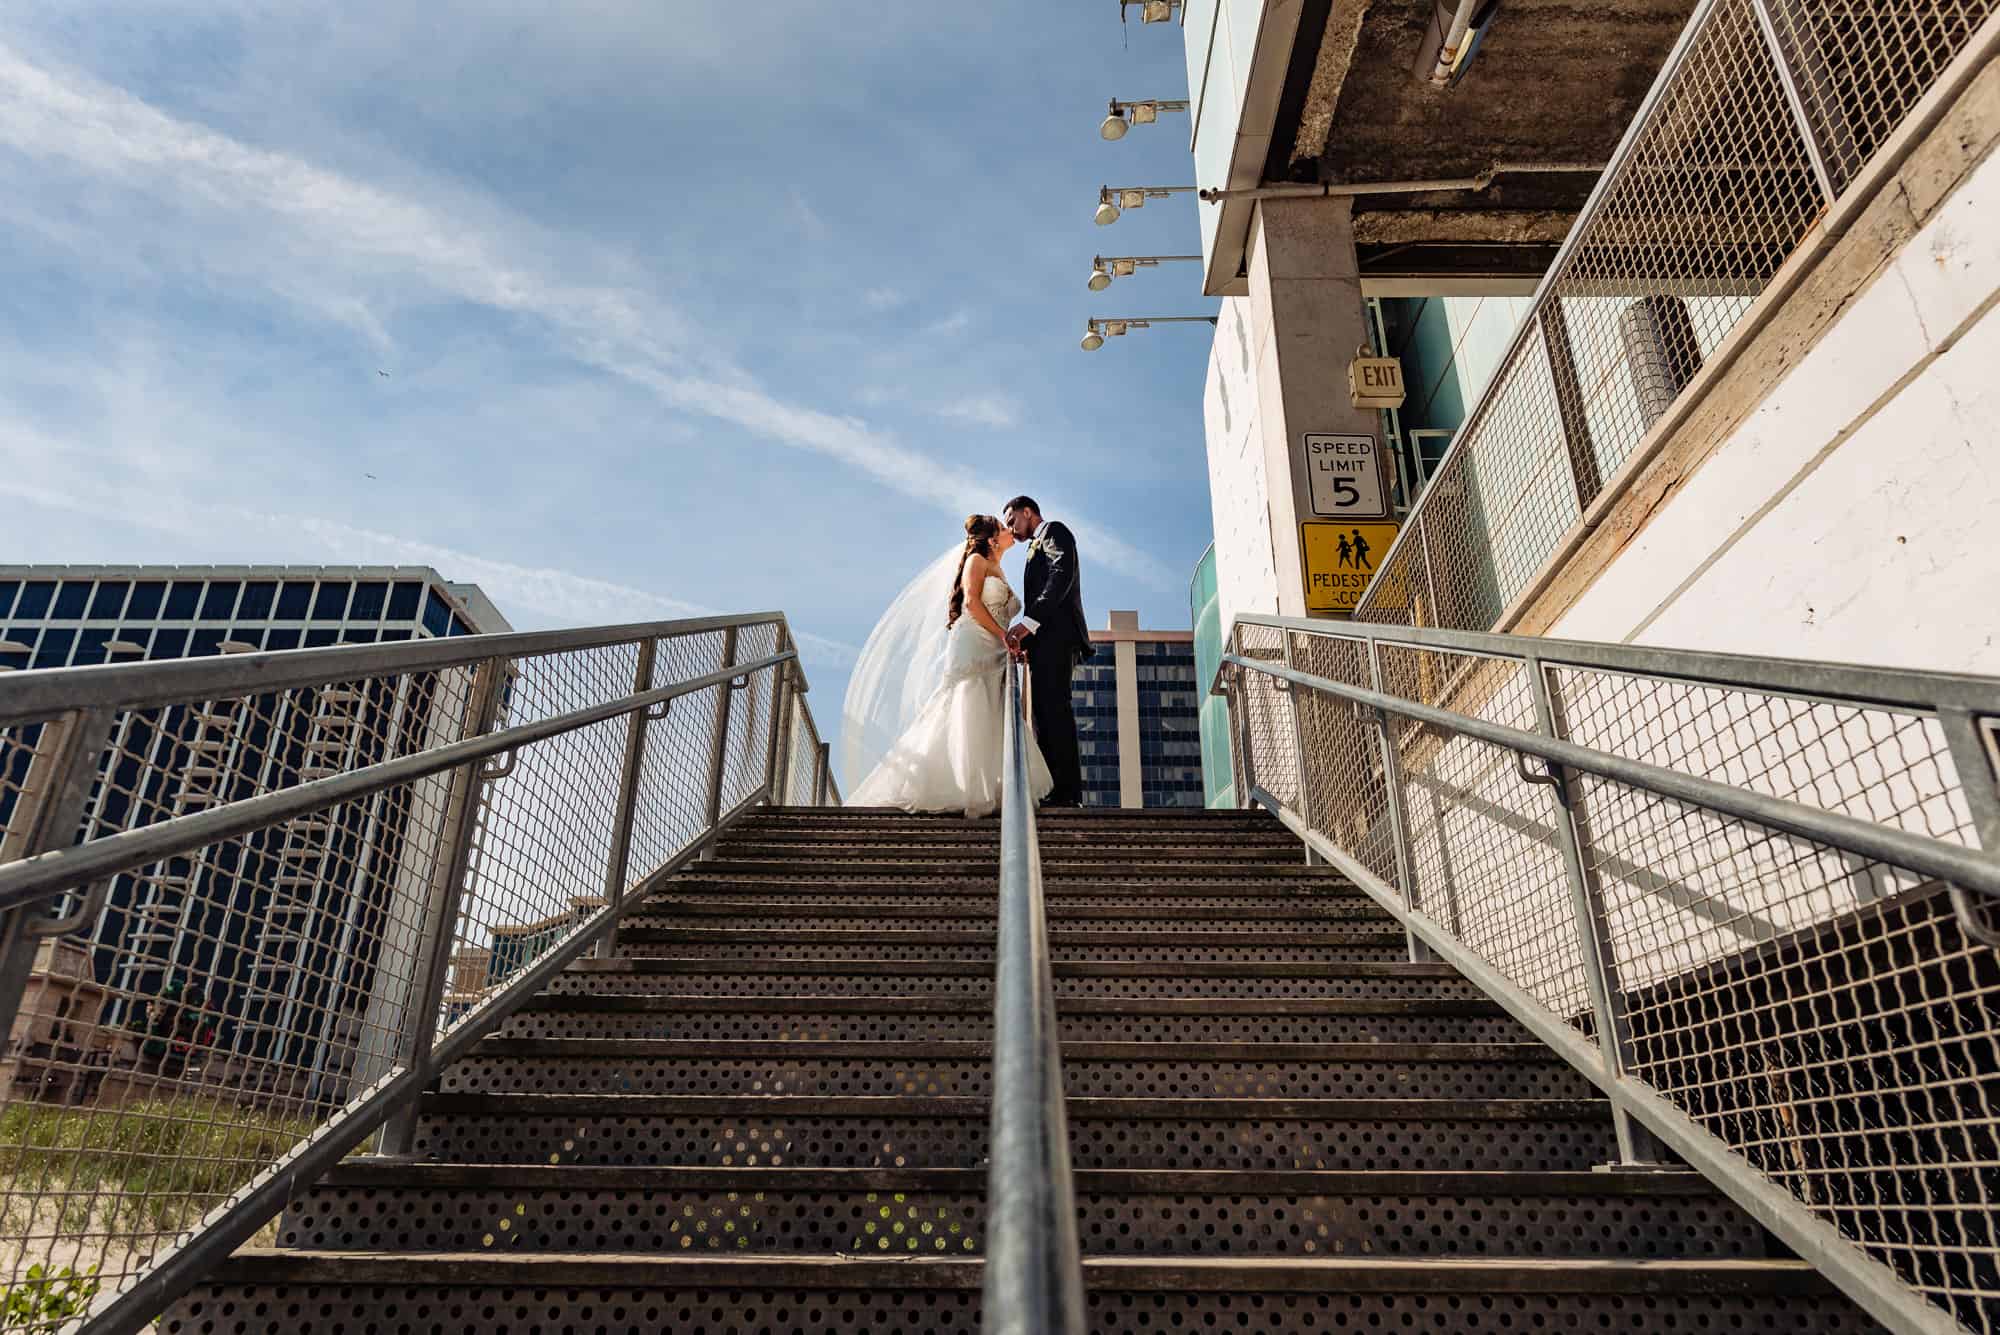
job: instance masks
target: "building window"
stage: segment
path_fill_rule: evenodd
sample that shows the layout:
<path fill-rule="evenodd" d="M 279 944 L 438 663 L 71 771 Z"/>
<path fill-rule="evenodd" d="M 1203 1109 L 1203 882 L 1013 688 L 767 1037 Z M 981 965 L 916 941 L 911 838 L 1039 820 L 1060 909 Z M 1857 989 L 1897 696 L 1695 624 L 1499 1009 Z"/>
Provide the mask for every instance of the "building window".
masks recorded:
<path fill-rule="evenodd" d="M 276 598 L 277 584 L 273 581 L 252 581 L 244 584 L 242 600 L 237 614 L 239 619 L 247 621 L 264 621 L 269 619 Z"/>
<path fill-rule="evenodd" d="M 78 620 L 83 617 L 87 606 L 91 586 L 88 582 L 64 581 L 60 586 L 56 598 L 54 615 L 56 619 L 69 620 Z"/>
<path fill-rule="evenodd" d="M 89 617 L 94 620 L 116 620 L 121 616 L 129 586 L 126 581 L 103 581 L 98 584 L 90 605 Z"/>
<path fill-rule="evenodd" d="M 417 617 L 423 586 L 417 582 L 401 581 L 394 585 L 388 600 L 387 616 L 389 620 L 411 622 Z"/>
<path fill-rule="evenodd" d="M 52 581 L 29 581 L 22 586 L 16 616 L 21 619 L 40 619 L 46 616 L 54 595 L 55 586 Z"/>
<path fill-rule="evenodd" d="M 132 586 L 131 596 L 125 616 L 131 621 L 150 621 L 158 618 L 167 587 L 165 581 L 139 581 Z"/>
<path fill-rule="evenodd" d="M 192 620 L 196 618 L 202 586 L 198 581 L 174 581 L 168 591 L 164 616 L 169 620 Z"/>
<path fill-rule="evenodd" d="M 203 620 L 226 621 L 233 617 L 240 587 L 237 581 L 219 581 L 210 583 L 203 600 L 201 614 Z"/>
<path fill-rule="evenodd" d="M 312 619 L 319 621 L 339 621 L 344 617 L 350 585 L 335 581 L 320 584 L 313 605 Z"/>
<path fill-rule="evenodd" d="M 285 581 L 278 597 L 277 618 L 281 620 L 307 620 L 311 605 L 312 585 L 310 581 Z"/>
<path fill-rule="evenodd" d="M 373 622 L 381 620 L 386 604 L 388 585 L 382 581 L 365 581 L 355 584 L 352 602 L 348 616 L 349 620 L 359 622 Z"/>

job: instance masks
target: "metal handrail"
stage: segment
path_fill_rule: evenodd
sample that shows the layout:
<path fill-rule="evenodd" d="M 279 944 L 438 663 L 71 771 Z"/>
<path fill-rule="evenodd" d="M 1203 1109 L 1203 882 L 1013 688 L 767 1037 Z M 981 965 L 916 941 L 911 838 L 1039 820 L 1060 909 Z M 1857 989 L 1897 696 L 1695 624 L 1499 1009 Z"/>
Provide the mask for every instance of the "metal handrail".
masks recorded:
<path fill-rule="evenodd" d="M 749 663 L 728 667 L 674 685 L 628 695 L 586 709 L 476 737 L 438 749 L 389 759 L 354 771 L 178 817 L 108 837 L 0 865 L 0 911 L 59 894 L 65 890 L 283 820 L 321 810 L 433 774 L 611 719 L 624 716 L 722 684 L 733 678 L 797 660 L 795 649 Z M 92 669 L 55 669 L 60 672 Z"/>
<path fill-rule="evenodd" d="M 1984 1004 L 1952 979 L 1978 966 L 1959 957 L 2000 945 L 1986 921 L 2000 892 L 2000 799 L 1994 750 L 2000 679 L 1474 633 L 1245 615 L 1237 619 L 1214 688 L 1229 697 L 1247 793 L 1401 923 L 1419 949 L 1465 975 L 1610 1096 L 1623 1161 L 1643 1164 L 1672 1149 L 1892 1330 L 1945 1331 L 1989 1293 L 1951 1282 L 1922 1244 L 1893 1245 L 1842 1213 L 1892 1189 L 1869 1173 L 1956 1171 L 1936 1150 L 1842 1148 L 1834 1131 L 1790 1130 L 1812 1147 L 1773 1167 L 1763 1137 L 1724 1096 L 1731 1078 L 1773 1085 L 1774 1117 L 1815 1116 L 1844 1078 L 1886 1102 L 1905 1078 L 1930 1089 L 1938 1077 L 1882 1070 L 1898 1056 L 1857 1039 L 1847 1052 L 1825 1027 L 1790 1036 L 1785 1024 L 1883 1023 L 1896 1033 L 1921 1031 L 1929 1008 Z M 1855 892 L 1856 914 L 1890 911 L 1957 921 L 1962 948 L 1929 937 L 1914 961 L 1874 960 L 1860 919 L 1840 918 L 1839 881 L 1871 866 L 1898 873 L 1888 900 Z M 1814 785 L 1836 773 L 1860 782 L 1872 820 L 1814 804 L 1817 786 L 1758 792 L 1732 762 L 1768 722 L 1784 733 L 1783 756 L 1807 756 Z M 1985 1134 L 1984 1104 L 1926 1111 L 1924 1135 Z M 1907 1209 L 1979 1210 L 1943 1189 L 1950 1202 L 1926 1208 L 1931 1191 L 1914 1192 Z M 1841 746 L 1856 742 L 1888 746 L 1899 770 Z M 1756 1004 L 1755 1022 L 1720 1039 L 1703 1027 L 1740 1025 L 1739 1007 Z M 1886 969 L 1898 979 L 1878 1000 L 1865 990 Z M 1940 1236 L 1978 1225 L 1954 1215 L 1937 1221 Z M 1467 711 L 1533 719 L 1534 732 Z M 1726 989 L 1767 987 L 1758 1004 Z M 1894 1119 L 1871 1129 L 1896 1144 Z M 1821 1017 L 1787 1019 L 1789 1005 Z"/>
<path fill-rule="evenodd" d="M 994 998 L 993 1087 L 983 1293 L 985 1330 L 996 1335 L 1082 1335 L 1086 1328 L 1057 1022 L 1029 765 L 1020 664 L 1007 666 L 998 930 Z"/>
<path fill-rule="evenodd" d="M 313 882 L 351 903 L 337 955 L 292 955 L 285 967 L 314 970 L 328 1019 L 314 1042 L 325 1052 L 336 1014 L 353 1018 L 352 1083 L 329 1099 L 318 1092 L 321 1069 L 289 1045 L 256 1054 L 270 1081 L 273 1128 L 294 1136 L 301 1116 L 315 1129 L 271 1162 L 248 1157 L 237 1187 L 171 1247 L 134 1224 L 132 1256 L 108 1268 L 83 1328 L 93 1335 L 136 1331 L 269 1220 L 295 1190 L 380 1131 L 376 1153 L 410 1153 L 418 1096 L 443 1070 L 588 950 L 610 951 L 620 918 L 758 805 L 782 800 L 778 744 L 797 725 L 816 736 L 797 653 L 781 614 L 764 614 L 9 673 L 0 682 L 0 794 L 13 800 L 0 845 L 0 1033 L 25 1012 L 23 990 L 39 940 L 83 926 L 112 886 L 183 883 L 188 904 L 230 903 L 244 885 L 274 895 L 285 840 L 331 839 L 340 821 L 401 822 L 353 847 L 370 854 L 382 838 L 403 841 L 377 865 L 345 861 Z M 548 891 L 551 930 L 482 982 L 454 984 L 461 944 L 477 950 L 533 902 L 521 885 L 551 852 L 594 849 L 604 868 L 602 884 Z M 366 708 L 371 745 L 313 751 L 296 722 L 323 708 Z M 225 946 L 240 962 L 250 948 L 210 924 L 189 958 L 174 944 L 156 967 L 200 971 L 243 995 L 238 974 L 213 972 Z M 89 950 L 111 950 L 120 967 L 154 962 L 136 897 Z M 206 773 L 195 802 L 152 798 L 107 815 L 89 794 L 134 789 L 147 766 L 185 793 Z M 198 1116 L 208 1087 L 151 1071 L 141 1089 L 164 1102 L 156 1117 Z M 574 821 L 559 840 L 505 841 L 552 812 Z M 150 1004 L 158 988 L 83 980 L 124 1005 Z M 674 701 L 714 694 L 714 722 L 690 720 Z M 263 860 L 216 863 L 200 890 L 203 863 L 233 845 Z M 57 920 L 47 901 L 75 893 L 85 908 Z M 132 1022 L 99 1016 L 69 1023 L 115 1030 Z M 708 771 L 694 786 L 672 781 L 674 768 Z M 509 695 L 530 721 L 503 727 Z M 236 1118 L 254 1126 L 267 1105 L 252 1102 Z M 577 784 L 599 775 L 608 781 L 593 793 Z M 746 635 L 756 657 L 736 657 Z M 70 1115 L 100 1116 L 87 1102 Z"/>

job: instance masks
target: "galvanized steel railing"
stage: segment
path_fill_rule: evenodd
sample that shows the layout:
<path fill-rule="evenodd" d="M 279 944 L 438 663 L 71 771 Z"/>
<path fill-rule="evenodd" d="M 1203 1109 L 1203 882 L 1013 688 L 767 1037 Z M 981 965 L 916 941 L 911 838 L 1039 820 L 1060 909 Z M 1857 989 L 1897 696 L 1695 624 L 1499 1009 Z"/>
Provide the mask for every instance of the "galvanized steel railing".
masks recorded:
<path fill-rule="evenodd" d="M 1007 666 L 999 899 L 994 996 L 993 1085 L 983 1287 L 983 1329 L 995 1335 L 1082 1335 L 1088 1328 L 1085 1317 L 1056 1010 L 1029 766 L 1020 664 Z"/>
<path fill-rule="evenodd" d="M 1799 272 L 1786 261 L 1845 232 L 1901 157 L 1889 148 L 1900 131 L 1920 129 L 2000 48 L 1997 0 L 1701 0 L 1538 290 L 1528 317 L 1360 600 L 1356 620 L 1478 630 L 1506 629 L 1608 510 L 1699 393 L 1684 392 L 1700 376 L 1716 375 L 1744 346 Z"/>
<path fill-rule="evenodd" d="M 1257 617 L 1239 619 L 1217 685 L 1228 693 L 1242 787 L 1406 925 L 1416 953 L 1434 952 L 1480 985 L 1611 1096 L 1627 1161 L 1659 1158 L 1659 1141 L 1703 1173 L 1895 1330 L 2000 1330 L 2000 733 L 2000 680 L 1503 636 Z"/>
<path fill-rule="evenodd" d="M 418 1091 L 584 950 L 610 951 L 620 913 L 757 803 L 836 801 L 783 618 L 764 615 L 4 674 L 0 686 L 0 1016 L 9 1022 L 0 1128 L 0 1327 L 50 1329 L 90 1313 L 90 1331 L 135 1331 L 209 1265 L 269 1224 L 291 1191 L 370 1138 L 387 1154 L 410 1148 Z"/>

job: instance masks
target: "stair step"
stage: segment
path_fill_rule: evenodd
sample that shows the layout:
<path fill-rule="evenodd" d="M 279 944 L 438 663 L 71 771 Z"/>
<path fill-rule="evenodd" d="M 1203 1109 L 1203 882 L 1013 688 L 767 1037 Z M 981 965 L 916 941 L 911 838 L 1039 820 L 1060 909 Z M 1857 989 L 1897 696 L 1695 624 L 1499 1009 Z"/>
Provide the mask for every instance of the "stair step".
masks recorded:
<path fill-rule="evenodd" d="M 1044 868 L 1087 869 L 1098 863 L 1148 863 L 1166 868 L 1184 862 L 1249 867 L 1288 867 L 1305 865 L 1302 848 L 1294 838 L 1291 844 L 1219 845 L 1211 840 L 1165 843 L 1094 838 L 1072 842 L 1054 841 L 1042 848 Z M 712 860 L 728 862 L 779 861 L 806 863 L 847 859 L 899 863 L 928 862 L 982 862 L 989 866 L 998 864 L 999 842 L 930 842 L 879 841 L 846 843 L 822 840 L 736 840 L 721 841 Z"/>
<path fill-rule="evenodd" d="M 867 1330 L 873 1335 L 979 1335 L 983 1267 L 974 1259 L 725 1256 L 604 1253 L 581 1256 L 468 1252 L 422 1255 L 245 1248 L 162 1314 L 160 1335 L 247 1335 L 276 1327 L 311 1335 L 340 1330 L 409 1330 L 441 1335 L 471 1328 L 591 1332 L 596 1335 L 719 1335 L 731 1331 Z M 1778 1329 L 1841 1335 L 1877 1328 L 1799 1261 L 1395 1258 L 1087 1258 L 1083 1275 L 1091 1329 L 1101 1335 L 1158 1330 L 1227 1328 L 1277 1332 L 1379 1329 L 1486 1331 L 1557 1328 L 1625 1332 Z"/>
<path fill-rule="evenodd" d="M 984 1248 L 986 1175 L 982 1169 L 912 1170 L 443 1165 L 398 1159 L 358 1159 L 344 1164 L 289 1203 L 277 1232 L 280 1245 L 306 1249 L 430 1252 L 733 1254 L 978 1255 Z M 1763 1257 L 1763 1231 L 1692 1173 L 1151 1172 L 1085 1171 L 1075 1174 L 1080 1247 L 1095 1256 L 1515 1256 L 1528 1237 L 1535 1257 Z"/>
<path fill-rule="evenodd" d="M 649 900 L 623 919 L 626 928 L 645 929 L 716 918 L 755 923 L 764 928 L 817 930 L 875 926 L 896 930 L 948 929 L 967 923 L 993 923 L 997 912 L 989 896 L 977 900 L 924 898 L 886 904 L 835 902 L 770 904 L 751 899 L 670 898 Z M 1350 901 L 1324 905 L 1293 904 L 1278 908 L 1094 901 L 1050 904 L 1045 913 L 1053 931 L 1060 924 L 1117 924 L 1125 930 L 1166 932 L 1193 930 L 1286 931 L 1294 927 L 1333 921 L 1369 920 L 1393 924 L 1393 918 L 1372 903 Z"/>
<path fill-rule="evenodd" d="M 416 1157 L 460 1163 L 651 1164 L 728 1167 L 980 1167 L 987 1152 L 989 1103 L 981 1098 L 475 1094 L 430 1094 L 421 1099 L 413 1148 Z M 1616 1156 L 1609 1107 L 1600 1100 L 1261 1099 L 1070 1098 L 1066 1101 L 1073 1163 L 1076 1168 L 1249 1170 L 1401 1168 L 1416 1162 L 1437 1170 L 1585 1171 Z"/>
<path fill-rule="evenodd" d="M 956 996 L 776 997 L 585 994 L 572 996 L 542 994 L 503 1021 L 497 1034 L 512 1038 L 653 1038 L 872 1041 L 982 1040 L 992 1036 L 992 1007 L 985 998 Z M 1446 998 L 1259 998 L 1247 999 L 1084 997 L 1065 999 L 1058 1008 L 1058 1032 L 1064 1040 L 1344 1042 L 1519 1042 L 1527 1031 L 1490 1001 Z"/>
<path fill-rule="evenodd" d="M 786 858 L 714 858 L 700 864 L 702 874 L 713 879 L 756 874 L 809 876 L 832 880 L 855 877 L 919 879 L 930 877 L 997 877 L 997 859 L 957 857 L 932 859 L 890 858 L 855 858 L 836 856 L 816 861 Z M 1097 877 L 1139 879 L 1218 880 L 1225 882 L 1340 881 L 1341 876 L 1330 868 L 1295 864 L 1238 864 L 1225 861 L 1144 861 L 1125 858 L 1087 863 L 1052 861 L 1044 864 L 1044 881 Z"/>
<path fill-rule="evenodd" d="M 935 897 L 997 901 L 995 874 L 914 882 L 907 880 L 817 879 L 798 877 L 736 877 L 714 880 L 686 873 L 663 884 L 654 897 L 703 897 L 751 899 L 779 904 L 847 902 L 923 903 Z M 1343 881 L 1279 883 L 1267 886 L 1237 886 L 1206 881 L 1164 882 L 1157 879 L 1122 881 L 1088 879 L 1045 886 L 1045 901 L 1050 907 L 1091 904 L 1099 901 L 1231 905 L 1309 910 L 1319 904 L 1372 904 L 1367 894 Z"/>
<path fill-rule="evenodd" d="M 815 960 L 703 959 L 643 957 L 579 960 L 551 983 L 551 994 L 681 994 L 754 996 L 991 995 L 993 965 L 978 960 Z M 1211 964 L 1196 960 L 1186 964 L 1064 961 L 1052 967 L 1058 997 L 1113 996 L 1150 997 L 1313 997 L 1480 998 L 1477 988 L 1444 965 L 1367 962 L 1315 966 L 1289 963 Z"/>
<path fill-rule="evenodd" d="M 990 1044 L 962 1039 L 927 1043 L 558 1039 L 487 1039 L 440 1075 L 442 1093 L 565 1093 L 846 1095 L 991 1097 Z M 1068 1042 L 1062 1048 L 1066 1091 L 1074 1097 L 1589 1098 L 1596 1092 L 1583 1077 L 1539 1045 L 1529 1043 L 1341 1044 Z"/>
<path fill-rule="evenodd" d="M 1353 929 L 1326 931 L 1296 931 L 1287 935 L 1194 931 L 1177 933 L 1050 929 L 1051 954 L 1055 960 L 1204 961 L 1292 961 L 1307 963 L 1404 959 L 1407 939 L 1400 929 Z M 636 928 L 619 932 L 620 955 L 739 956 L 748 952 L 775 959 L 849 958 L 988 960 L 992 958 L 994 935 L 991 931 L 775 930 L 759 928 Z"/>

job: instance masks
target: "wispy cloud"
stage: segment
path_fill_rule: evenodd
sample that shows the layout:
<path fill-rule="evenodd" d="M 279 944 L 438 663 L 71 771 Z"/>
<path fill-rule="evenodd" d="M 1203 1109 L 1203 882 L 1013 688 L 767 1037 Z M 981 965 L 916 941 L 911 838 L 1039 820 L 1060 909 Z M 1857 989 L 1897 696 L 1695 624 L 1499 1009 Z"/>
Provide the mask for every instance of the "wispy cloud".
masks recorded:
<path fill-rule="evenodd" d="M 970 328 L 972 321 L 971 313 L 961 308 L 926 325 L 922 331 L 926 337 L 952 337 L 963 333 Z"/>
<path fill-rule="evenodd" d="M 271 292 L 359 330 L 378 346 L 389 341 L 380 306 L 426 292 L 538 321 L 573 358 L 647 388 L 675 411 L 726 422 L 772 443 L 819 453 L 916 499 L 959 514 L 1004 492 L 966 467 L 907 448 L 862 420 L 787 401 L 769 392 L 752 375 L 703 353 L 680 314 L 631 287 L 574 276 L 549 260 L 575 251 L 483 200 L 449 211 L 163 113 L 128 93 L 77 74 L 40 67 L 0 44 L 0 143 L 29 159 L 58 165 L 167 203 L 182 216 L 193 215 L 204 243 L 191 247 L 182 263 L 218 266 L 255 277 Z M 1177 577 L 1147 553 L 1072 515 L 1094 558 L 1157 588 L 1175 587 Z M 961 309 L 930 327 L 938 335 L 965 331 L 972 317 Z M 802 227 L 825 227 L 801 195 L 792 199 Z M 618 271 L 618 257 L 597 255 L 595 270 Z"/>
<path fill-rule="evenodd" d="M 907 294 L 898 289 L 886 287 L 877 287 L 866 290 L 862 295 L 862 303 L 868 310 L 883 311 L 894 309 L 903 305 L 909 300 Z"/>
<path fill-rule="evenodd" d="M 1020 418 L 1018 405 L 1011 399 L 999 394 L 987 393 L 954 400 L 936 409 L 937 415 L 944 418 L 1004 429 L 1018 425 Z"/>
<path fill-rule="evenodd" d="M 59 443 L 0 422 L 0 496 L 40 506 L 204 540 L 226 532 L 234 543 L 263 553 L 261 559 L 319 564 L 428 565 L 456 580 L 479 584 L 504 611 L 527 610 L 561 623 L 585 625 L 720 615 L 728 611 L 775 609 L 719 609 L 637 587 L 549 567 L 529 566 L 320 517 L 264 512 L 180 496 L 163 505 L 158 489 L 122 487 L 102 479 L 122 475 L 113 469 L 93 468 L 89 451 L 64 450 Z M 810 661 L 841 667 L 852 665 L 858 652 L 854 645 L 794 628 L 803 655 Z"/>

